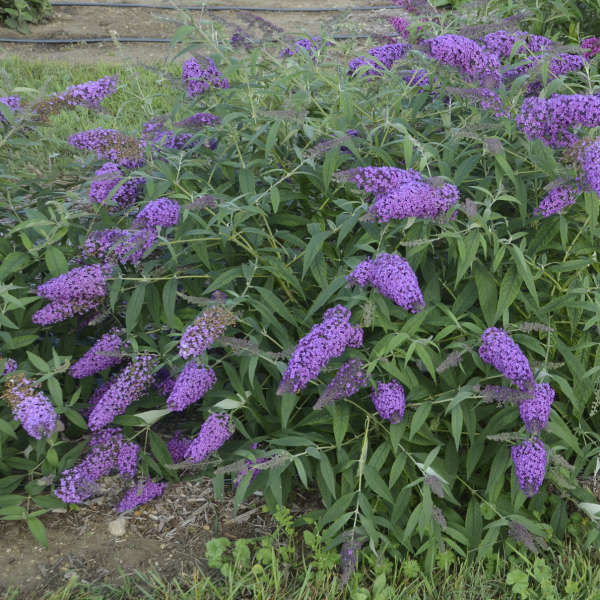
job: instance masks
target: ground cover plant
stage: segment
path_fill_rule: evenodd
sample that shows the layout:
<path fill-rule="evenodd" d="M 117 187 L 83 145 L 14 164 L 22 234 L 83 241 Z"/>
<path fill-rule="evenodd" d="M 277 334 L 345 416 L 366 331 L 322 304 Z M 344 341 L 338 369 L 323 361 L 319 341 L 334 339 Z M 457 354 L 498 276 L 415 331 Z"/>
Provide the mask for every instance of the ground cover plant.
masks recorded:
<path fill-rule="evenodd" d="M 599 123 L 597 58 L 588 44 L 566 49 L 556 40 L 497 26 L 471 39 L 455 33 L 460 25 L 452 14 L 392 25 L 401 39 L 362 52 L 315 37 L 284 48 L 234 49 L 221 43 L 186 61 L 168 107 L 142 122 L 66 132 L 62 148 L 86 188 L 49 188 L 3 171 L 2 352 L 4 373 L 0 428 L 0 517 L 26 520 L 38 540 L 45 540 L 40 516 L 47 510 L 88 500 L 103 475 L 120 473 L 124 495 L 115 510 L 128 511 L 160 494 L 168 481 L 212 471 L 217 495 L 233 488 L 237 502 L 259 490 L 271 508 L 284 504 L 298 486 L 318 490 L 325 509 L 308 517 L 328 548 L 338 548 L 344 578 L 350 577 L 362 545 L 378 556 L 413 557 L 430 573 L 442 553 L 484 558 L 509 537 L 531 550 L 565 536 L 570 511 L 584 511 L 595 524 L 600 506 L 581 480 L 597 476 L 598 344 L 597 277 L 598 155 L 594 132 Z M 119 92 L 120 83 L 109 77 L 86 83 L 76 82 L 32 102 L 7 88 L 1 108 L 4 123 L 0 151 L 7 158 L 42 143 L 55 119 L 99 109 Z M 179 38 L 214 40 L 207 25 L 181 28 Z M 588 545 L 599 539 L 595 525 L 585 534 Z"/>

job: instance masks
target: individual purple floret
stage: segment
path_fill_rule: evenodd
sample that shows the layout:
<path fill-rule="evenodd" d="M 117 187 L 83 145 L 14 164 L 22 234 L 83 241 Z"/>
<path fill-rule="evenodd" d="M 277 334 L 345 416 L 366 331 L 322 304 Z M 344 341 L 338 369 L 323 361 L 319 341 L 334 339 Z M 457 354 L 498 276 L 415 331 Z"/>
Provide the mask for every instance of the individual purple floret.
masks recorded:
<path fill-rule="evenodd" d="M 44 436 L 51 436 L 57 424 L 57 415 L 53 406 L 43 392 L 39 391 L 39 386 L 20 372 L 8 377 L 5 384 L 5 390 L 2 396 L 6 399 L 11 408 L 14 419 L 20 422 L 25 431 L 32 437 L 39 440 Z"/>
<path fill-rule="evenodd" d="M 280 58 L 293 56 L 301 49 L 305 49 L 309 54 L 312 57 L 322 42 L 322 38 L 318 37 L 307 38 L 303 38 L 296 41 L 294 47 L 287 47 L 280 51 Z M 326 42 L 325 46 L 331 46 L 331 42 Z"/>
<path fill-rule="evenodd" d="M 123 342 L 117 329 L 114 329 L 105 334 L 76 362 L 71 366 L 69 371 L 72 377 L 79 379 L 102 371 L 118 364 L 123 358 Z"/>
<path fill-rule="evenodd" d="M 533 440 L 524 440 L 520 445 L 511 447 L 511 456 L 514 464 L 519 486 L 526 496 L 531 497 L 537 493 L 544 479 L 546 470 L 547 460 L 547 453 L 543 442 L 537 438 L 533 438 Z"/>
<path fill-rule="evenodd" d="M 529 390 L 533 384 L 533 375 L 528 361 L 518 345 L 502 328 L 490 327 L 483 332 L 481 345 L 479 349 L 479 355 L 483 361 L 493 366 L 522 391 Z"/>
<path fill-rule="evenodd" d="M 233 434 L 230 424 L 229 414 L 211 414 L 203 424 L 196 438 L 194 438 L 185 454 L 185 459 L 190 462 L 195 463 L 203 461 L 212 453 L 217 451 Z"/>
<path fill-rule="evenodd" d="M 362 345 L 363 331 L 359 326 L 352 326 L 349 322 L 351 315 L 350 310 L 340 305 L 327 310 L 324 314 L 322 322 L 314 325 L 308 334 L 301 339 L 291 356 L 287 368 L 283 374 L 277 393 L 282 394 L 291 392 L 295 393 L 304 388 L 309 381 L 317 377 L 321 371 L 332 358 L 338 357 L 345 351 L 346 347 L 358 348 Z"/>
<path fill-rule="evenodd" d="M 357 359 L 351 359 L 342 365 L 334 377 L 327 386 L 313 407 L 314 410 L 320 410 L 325 406 L 333 404 L 339 399 L 346 398 L 351 396 L 367 385 L 367 376 L 361 361 Z"/>
<path fill-rule="evenodd" d="M 497 55 L 489 52 L 475 42 L 463 36 L 452 34 L 445 34 L 425 41 L 424 43 L 432 57 L 440 63 L 457 68 L 472 82 L 479 82 L 486 87 L 497 86 L 501 79 L 499 71 L 501 65 Z"/>
<path fill-rule="evenodd" d="M 92 431 L 97 431 L 112 422 L 115 417 L 124 413 L 128 406 L 139 399 L 154 381 L 154 371 L 157 361 L 157 356 L 149 354 L 140 354 L 129 365 L 122 370 L 115 380 L 98 401 L 90 413 L 88 424 Z"/>
<path fill-rule="evenodd" d="M 73 467 L 64 471 L 58 486 L 54 491 L 54 495 L 68 503 L 81 503 L 96 492 L 96 481 L 101 477 L 107 475 L 118 469 L 123 478 L 128 479 L 133 477 L 137 468 L 139 448 L 135 443 L 124 441 L 120 428 L 107 428 L 92 435 L 89 442 L 89 452 L 81 462 Z"/>
<path fill-rule="evenodd" d="M 4 376 L 9 374 L 13 372 L 18 368 L 18 364 L 17 361 L 11 358 L 6 358 L 5 360 L 4 367 L 2 371 L 1 376 Z"/>
<path fill-rule="evenodd" d="M 167 444 L 167 447 L 171 456 L 173 463 L 177 463 L 181 462 L 185 459 L 185 455 L 191 443 L 191 440 L 182 437 L 181 432 L 177 431 L 171 438 Z"/>
<path fill-rule="evenodd" d="M 554 214 L 559 214 L 566 207 L 575 203 L 576 190 L 568 186 L 563 185 L 559 185 L 550 190 L 533 212 L 534 215 L 540 215 L 544 217 L 548 217 Z"/>
<path fill-rule="evenodd" d="M 123 175 L 121 170 L 117 164 L 112 162 L 107 162 L 99 169 L 95 171 L 95 178 L 91 183 L 89 196 L 90 201 L 101 204 L 105 202 L 112 190 L 118 185 L 123 182 L 114 193 L 111 198 L 121 209 L 135 203 L 145 183 L 145 178 L 134 178 L 123 181 Z"/>
<path fill-rule="evenodd" d="M 546 145 L 557 148 L 564 147 L 577 141 L 577 135 L 572 131 L 576 126 L 589 127 L 595 127 L 600 125 L 600 96 L 580 94 L 566 95 L 556 94 L 549 98 L 530 97 L 524 100 L 520 112 L 516 118 L 516 123 L 529 139 L 541 139 Z"/>
<path fill-rule="evenodd" d="M 143 152 L 144 145 L 140 140 L 130 137 L 118 130 L 114 129 L 108 129 L 99 128 L 81 132 L 71 135 L 68 139 L 68 143 L 76 148 L 96 152 L 97 158 L 102 159 L 130 168 L 135 168 L 142 165 L 144 161 Z"/>
<path fill-rule="evenodd" d="M 134 227 L 150 228 L 152 229 L 158 226 L 166 227 L 172 227 L 178 224 L 180 213 L 180 207 L 178 202 L 165 197 L 161 197 L 148 203 L 136 216 L 133 222 Z"/>
<path fill-rule="evenodd" d="M 105 271 L 98 265 L 78 267 L 47 282 L 38 286 L 37 291 L 38 295 L 49 299 L 53 301 L 32 315 L 32 322 L 39 325 L 49 325 L 66 319 L 78 314 L 82 314 L 99 306 L 107 291 Z"/>
<path fill-rule="evenodd" d="M 395 254 L 381 253 L 372 262 L 369 258 L 361 263 L 345 278 L 350 282 L 363 286 L 367 283 L 371 284 L 384 296 L 391 299 L 394 303 L 410 312 L 415 313 L 423 309 L 425 305 L 416 274 L 405 259 Z"/>
<path fill-rule="evenodd" d="M 9 107 L 12 112 L 17 112 L 21 109 L 20 102 L 20 97 L 16 96 L 9 96 L 7 97 L 0 97 L 0 103 L 1 103 Z M 8 121 L 0 111 L 0 123 L 5 123 Z"/>
<path fill-rule="evenodd" d="M 167 400 L 167 404 L 168 408 L 174 411 L 181 411 L 201 399 L 212 386 L 216 383 L 217 379 L 214 372 L 211 368 L 199 366 L 192 362 L 188 362 L 178 376 L 173 389 Z"/>
<path fill-rule="evenodd" d="M 145 483 L 139 484 L 128 490 L 116 507 L 117 512 L 124 512 L 146 503 L 162 495 L 166 487 L 167 483 L 156 483 L 148 479 Z"/>
<path fill-rule="evenodd" d="M 374 405 L 379 415 L 394 424 L 400 423 L 403 417 L 405 409 L 405 394 L 404 389 L 400 382 L 396 380 L 388 383 L 384 383 L 378 382 L 377 389 L 372 391 L 371 398 Z"/>
<path fill-rule="evenodd" d="M 129 263 L 133 265 L 139 264 L 145 255 L 153 246 L 157 238 L 156 231 L 145 229 L 122 230 L 118 229 L 93 231 L 83 244 L 83 254 L 110 264 L 118 262 L 125 264 Z"/>
<path fill-rule="evenodd" d="M 359 68 L 365 65 L 370 65 L 372 68 L 365 71 L 364 75 L 369 76 L 376 76 L 382 74 L 382 68 L 380 64 L 372 59 L 375 59 L 384 65 L 387 70 L 391 69 L 394 63 L 402 58 L 406 53 L 409 47 L 408 45 L 395 43 L 397 44 L 389 44 L 372 48 L 368 51 L 368 57 L 360 56 L 350 61 L 348 73 L 350 75 L 354 74 Z"/>
<path fill-rule="evenodd" d="M 586 185 L 590 187 L 600 198 L 600 137 L 590 143 L 585 144 L 579 156 L 579 160 L 582 171 L 582 179 Z"/>
<path fill-rule="evenodd" d="M 219 337 L 223 334 L 227 326 L 236 323 L 235 315 L 223 306 L 217 305 L 206 309 L 185 331 L 181 338 L 179 345 L 179 355 L 185 359 L 198 356 L 204 353 L 214 342 Z"/>
<path fill-rule="evenodd" d="M 543 36 L 531 34 L 524 31 L 509 32 L 501 30 L 485 35 L 481 40 L 481 42 L 488 52 L 497 54 L 500 58 L 505 58 L 509 57 L 513 48 L 517 42 L 522 42 L 514 54 L 519 55 L 530 53 L 536 54 L 554 45 L 554 41 Z"/>
<path fill-rule="evenodd" d="M 204 112 L 199 112 L 178 122 L 174 123 L 174 126 L 189 129 L 201 129 L 205 127 L 219 124 L 222 120 L 212 113 Z"/>
<path fill-rule="evenodd" d="M 211 87 L 218 88 L 229 88 L 228 80 L 221 75 L 212 59 L 208 58 L 205 59 L 207 64 L 206 69 L 202 67 L 193 56 L 185 62 L 182 69 L 182 79 L 187 85 L 187 93 L 190 98 L 208 91 Z"/>
<path fill-rule="evenodd" d="M 555 392 L 551 386 L 546 383 L 539 384 L 535 383 L 532 395 L 522 402 L 519 407 L 521 417 L 528 432 L 537 435 L 547 425 L 549 418 L 552 404 L 555 396 Z"/>

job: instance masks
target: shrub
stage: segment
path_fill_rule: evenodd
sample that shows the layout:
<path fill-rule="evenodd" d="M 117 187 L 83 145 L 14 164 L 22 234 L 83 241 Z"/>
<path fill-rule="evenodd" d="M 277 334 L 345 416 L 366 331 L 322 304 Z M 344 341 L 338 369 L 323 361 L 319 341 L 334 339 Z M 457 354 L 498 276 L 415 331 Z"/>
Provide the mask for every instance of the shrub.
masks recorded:
<path fill-rule="evenodd" d="M 30 202 L 15 181 L 4 199 L 10 215 L 0 242 L 3 309 L 2 352 L 46 392 L 62 424 L 49 436 L 33 441 L 10 414 L 17 401 L 8 377 L 0 429 L 0 492 L 7 518 L 38 518 L 26 508 L 30 499 L 43 510 L 61 502 L 44 491 L 56 487 L 62 472 L 84 461 L 89 468 L 88 429 L 123 428 L 115 434 L 139 445 L 139 481 L 148 484 L 148 476 L 171 481 L 197 468 L 214 471 L 217 495 L 232 485 L 236 502 L 259 490 L 270 507 L 283 506 L 299 486 L 318 492 L 325 508 L 313 515 L 326 543 L 350 551 L 368 540 L 371 550 L 415 554 L 430 571 L 439 552 L 448 547 L 462 557 L 485 556 L 518 525 L 538 539 L 563 536 L 568 516 L 565 497 L 596 520 L 599 506 L 576 477 L 593 473 L 597 450 L 598 288 L 595 258 L 599 201 L 580 165 L 596 114 L 573 109 L 597 84 L 597 58 L 578 71 L 556 74 L 548 67 L 553 57 L 542 48 L 525 66 L 518 50 L 490 59 L 481 45 L 448 35 L 432 57 L 424 45 L 414 45 L 388 70 L 376 55 L 348 76 L 347 65 L 329 61 L 327 45 L 283 59 L 256 48 L 246 56 L 215 52 L 209 61 L 211 80 L 186 98 L 189 73 L 171 114 L 160 119 L 161 135 L 144 145 L 140 132 L 103 130 L 77 135 L 63 151 L 89 157 L 83 175 L 91 183 L 102 160 L 116 161 L 122 181 L 107 187 L 104 201 L 80 191 Z M 552 106 L 560 118 L 543 122 L 545 104 L 531 117 L 520 110 L 533 85 L 545 97 L 563 94 Z M 143 197 L 126 204 L 112 200 L 120 184 L 131 179 L 144 180 Z M 114 365 L 76 380 L 68 368 L 85 355 L 87 364 Z M 427 79 L 406 78 L 407 67 L 426 69 Z M 560 184 L 572 191 L 543 202 Z M 187 119 L 202 110 L 218 118 Z M 196 130 L 176 125 L 203 121 Z M 31 140 L 44 131 L 27 130 Z M 525 39 L 515 33 L 514 48 Z M 115 457 L 103 469 L 118 467 Z"/>
<path fill-rule="evenodd" d="M 21 31 L 27 31 L 27 24 L 36 23 L 40 23 L 49 17 L 52 12 L 52 8 L 49 0 L 0 0 L 0 24 Z"/>

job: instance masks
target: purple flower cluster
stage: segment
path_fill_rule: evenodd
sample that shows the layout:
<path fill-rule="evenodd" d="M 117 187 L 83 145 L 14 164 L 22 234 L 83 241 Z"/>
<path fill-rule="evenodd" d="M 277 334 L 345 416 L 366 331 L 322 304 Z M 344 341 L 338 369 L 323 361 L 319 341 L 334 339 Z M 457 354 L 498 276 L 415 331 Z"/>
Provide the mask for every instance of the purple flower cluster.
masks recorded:
<path fill-rule="evenodd" d="M 124 208 L 134 203 L 137 199 L 145 182 L 145 178 L 134 178 L 123 181 L 123 175 L 121 170 L 117 164 L 112 162 L 107 162 L 95 172 L 95 179 L 91 182 L 89 197 L 91 202 L 102 204 L 106 200 L 113 189 L 122 182 L 122 185 L 112 194 L 112 199 L 120 208 Z"/>
<path fill-rule="evenodd" d="M 371 48 L 368 53 L 371 58 L 366 58 L 363 56 L 358 57 L 350 61 L 349 66 L 348 74 L 352 75 L 361 67 L 365 65 L 369 65 L 373 68 L 367 70 L 364 75 L 372 76 L 381 75 L 382 71 L 382 66 L 378 63 L 383 63 L 384 67 L 388 70 L 392 68 L 393 64 L 402 58 L 406 53 L 409 47 L 408 45 L 396 43 Z M 380 62 L 375 62 L 373 58 Z"/>
<path fill-rule="evenodd" d="M 586 185 L 596 192 L 596 193 L 600 199 L 600 137 L 590 143 L 585 144 L 582 151 L 580 152 L 579 159 L 582 171 L 582 178 Z"/>
<path fill-rule="evenodd" d="M 211 113 L 199 112 L 173 124 L 177 127 L 192 129 L 200 129 L 208 126 L 212 126 L 220 123 L 222 119 Z"/>
<path fill-rule="evenodd" d="M 68 143 L 76 148 L 96 152 L 97 158 L 102 159 L 130 168 L 135 168 L 140 166 L 144 163 L 143 154 L 144 145 L 141 141 L 130 137 L 118 130 L 114 129 L 108 129 L 98 128 L 81 132 L 71 135 L 68 139 Z"/>
<path fill-rule="evenodd" d="M 521 107 L 521 111 L 516 118 L 516 123 L 529 139 L 541 139 L 546 145 L 558 148 L 566 146 L 575 142 L 578 138 L 571 130 L 577 126 L 594 127 L 600 125 L 600 96 L 580 94 L 566 95 L 555 94 L 549 98 L 534 97 L 525 99 Z"/>
<path fill-rule="evenodd" d="M 533 384 L 533 375 L 528 361 L 518 345 L 502 328 L 490 327 L 483 332 L 482 337 L 482 343 L 479 349 L 479 355 L 483 361 L 493 366 L 522 391 L 530 389 Z"/>
<path fill-rule="evenodd" d="M 563 185 L 558 185 L 551 189 L 534 210 L 534 215 L 540 215 L 544 217 L 548 217 L 554 214 L 559 214 L 566 207 L 575 203 L 576 191 L 571 187 Z"/>
<path fill-rule="evenodd" d="M 413 69 L 402 73 L 402 79 L 412 87 L 415 86 L 419 88 L 419 93 L 421 93 L 432 84 L 427 73 L 424 69 Z M 435 78 L 433 81 L 436 82 Z M 433 92 L 434 94 L 437 92 Z"/>
<path fill-rule="evenodd" d="M 245 475 L 251 470 L 251 475 L 250 482 L 254 481 L 254 480 L 261 470 L 262 469 L 252 468 L 255 465 L 264 463 L 270 460 L 268 457 L 264 457 L 251 460 L 245 459 L 246 467 L 239 471 L 233 483 L 234 487 L 238 486 Z M 253 443 L 251 446 L 252 449 L 257 449 L 258 445 L 257 443 Z"/>
<path fill-rule="evenodd" d="M 414 182 L 422 181 L 422 177 L 420 173 L 412 169 L 407 170 L 394 167 L 359 167 L 337 172 L 336 176 L 339 180 L 352 182 L 362 190 L 377 195 L 391 191 L 401 185 Z"/>
<path fill-rule="evenodd" d="M 107 291 L 105 272 L 101 266 L 97 265 L 78 267 L 47 282 L 38 286 L 37 295 L 50 299 L 51 303 L 34 313 L 32 317 L 32 322 L 39 325 L 47 325 L 59 322 L 78 314 L 82 314 L 99 306 Z"/>
<path fill-rule="evenodd" d="M 425 41 L 425 45 L 434 59 L 443 64 L 457 68 L 466 76 L 469 81 L 479 82 L 486 87 L 495 86 L 501 81 L 499 70 L 501 65 L 497 54 L 487 52 L 484 48 L 468 38 L 454 34 L 445 34 Z"/>
<path fill-rule="evenodd" d="M 106 76 L 98 80 L 86 82 L 68 87 L 65 91 L 60 94 L 54 93 L 48 100 L 50 103 L 55 102 L 61 105 L 71 107 L 81 105 L 97 109 L 103 100 L 116 92 L 117 88 L 118 78 L 111 76 Z"/>
<path fill-rule="evenodd" d="M 521 42 L 515 54 L 520 55 L 530 53 L 537 54 L 554 45 L 554 41 L 543 36 L 531 34 L 524 31 L 518 31 L 510 33 L 504 30 L 500 30 L 486 35 L 480 40 L 487 51 L 495 54 L 502 58 L 506 58 L 510 56 L 512 50 L 516 43 Z"/>
<path fill-rule="evenodd" d="M 145 353 L 137 356 L 129 365 L 125 367 L 110 386 L 99 399 L 89 415 L 88 425 L 92 431 L 97 431 L 109 424 L 117 415 L 123 414 L 130 404 L 140 399 L 143 394 L 152 384 L 154 380 L 153 372 L 157 364 L 157 356 Z"/>
<path fill-rule="evenodd" d="M 153 246 L 157 237 L 157 232 L 149 229 L 111 229 L 92 232 L 85 241 L 82 249 L 85 256 L 91 256 L 110 264 L 118 262 L 125 264 L 129 263 L 133 265 L 139 264 L 144 256 Z"/>
<path fill-rule="evenodd" d="M 521 418 L 528 432 L 532 433 L 537 435 L 547 424 L 549 419 L 551 407 L 555 396 L 555 392 L 551 386 L 546 383 L 539 384 L 535 383 L 531 396 L 520 403 L 519 409 Z"/>
<path fill-rule="evenodd" d="M 131 479 L 136 473 L 139 450 L 139 446 L 131 442 L 125 442 L 120 428 L 109 428 L 93 434 L 89 442 L 89 451 L 85 458 L 75 467 L 65 470 L 58 486 L 54 491 L 54 495 L 68 503 L 81 503 L 95 493 L 95 482 L 101 477 L 109 474 L 113 471 L 118 469 L 123 478 Z"/>
<path fill-rule="evenodd" d="M 391 299 L 396 304 L 413 313 L 419 312 L 425 305 L 417 277 L 410 265 L 404 258 L 394 254 L 382 253 L 373 260 L 368 259 L 360 263 L 346 278 L 350 282 L 363 286 L 369 283 L 374 287 L 384 296 Z"/>
<path fill-rule="evenodd" d="M 57 415 L 53 406 L 44 393 L 39 390 L 39 386 L 33 380 L 29 379 L 21 372 L 7 377 L 3 396 L 11 407 L 14 419 L 20 422 L 25 431 L 32 437 L 39 440 L 44 436 L 50 436 L 56 427 Z"/>
<path fill-rule="evenodd" d="M 287 47 L 280 51 L 280 58 L 293 56 L 301 49 L 305 49 L 312 58 L 315 51 L 318 50 L 319 46 L 322 42 L 322 38 L 318 37 L 307 38 L 303 38 L 296 41 L 294 47 Z M 331 42 L 326 42 L 325 46 L 331 46 Z"/>
<path fill-rule="evenodd" d="M 2 372 L 0 375 L 3 376 L 7 375 L 13 372 L 18 368 L 18 364 L 17 361 L 11 358 L 6 358 Z M 0 359 L 2 358 L 1 356 Z"/>
<path fill-rule="evenodd" d="M 181 411 L 190 405 L 201 399 L 212 386 L 216 383 L 217 379 L 214 372 L 211 368 L 199 366 L 192 362 L 188 362 L 183 369 L 177 378 L 172 391 L 167 400 L 167 404 L 168 408 L 174 411 Z"/>
<path fill-rule="evenodd" d="M 137 485 L 128 490 L 116 507 L 116 511 L 119 513 L 134 509 L 136 507 L 146 503 L 162 495 L 166 487 L 167 483 L 156 483 L 149 479 L 145 483 Z"/>
<path fill-rule="evenodd" d="M 371 398 L 374 405 L 379 415 L 383 418 L 395 424 L 400 423 L 403 417 L 405 409 L 405 394 L 403 386 L 396 379 L 388 383 L 377 383 L 377 389 L 372 391 Z"/>
<path fill-rule="evenodd" d="M 537 438 L 533 438 L 533 440 L 525 440 L 519 445 L 511 448 L 511 456 L 513 461 L 518 482 L 521 489 L 528 497 L 535 495 L 538 491 L 544 479 L 547 465 L 547 453 L 543 442 Z"/>
<path fill-rule="evenodd" d="M 235 323 L 235 316 L 229 310 L 222 306 L 218 305 L 206 309 L 185 331 L 182 336 L 179 345 L 179 355 L 185 359 L 201 355 L 213 344 L 216 339 L 222 335 L 228 325 Z"/>
<path fill-rule="evenodd" d="M 69 371 L 72 377 L 79 379 L 85 377 L 98 373 L 121 362 L 123 358 L 123 342 L 117 329 L 114 329 L 105 334 L 76 362 L 71 366 Z"/>
<path fill-rule="evenodd" d="M 144 124 L 141 138 L 143 142 L 155 148 L 168 148 L 178 150 L 188 147 L 193 134 L 191 133 L 178 133 L 165 127 L 163 118 L 159 117 Z"/>
<path fill-rule="evenodd" d="M 175 201 L 165 197 L 161 197 L 148 203 L 136 216 L 133 222 L 134 227 L 150 228 L 152 229 L 158 226 L 166 227 L 172 227 L 178 224 L 180 213 L 180 205 Z"/>
<path fill-rule="evenodd" d="M 592 37 L 585 40 L 581 43 L 581 48 L 585 50 L 584 55 L 587 60 L 591 60 L 596 54 L 600 53 L 600 38 L 596 37 Z"/>
<path fill-rule="evenodd" d="M 212 453 L 217 451 L 233 434 L 230 423 L 228 414 L 211 414 L 202 425 L 200 431 L 190 444 L 185 454 L 185 459 L 190 462 L 195 463 L 203 461 Z"/>
<path fill-rule="evenodd" d="M 1 103 L 9 107 L 12 112 L 16 112 L 20 110 L 21 106 L 20 105 L 20 97 L 16 96 L 10 96 L 6 97 L 0 97 L 0 103 Z M 3 114 L 0 111 L 0 123 L 6 123 L 7 121 Z"/>
<path fill-rule="evenodd" d="M 407 19 L 400 17 L 388 17 L 387 19 L 389 23 L 393 26 L 395 30 L 400 36 L 406 40 L 410 39 L 410 33 L 409 28 L 411 24 Z M 418 29 L 419 30 L 423 29 L 420 26 Z"/>
<path fill-rule="evenodd" d="M 175 379 L 171 376 L 169 371 L 166 367 L 162 367 L 156 374 L 154 386 L 158 393 L 165 397 L 168 397 L 172 391 L 175 384 Z"/>
<path fill-rule="evenodd" d="M 243 46 L 247 51 L 251 50 L 253 46 L 253 41 L 246 31 L 244 31 L 239 25 L 236 30 L 232 35 L 230 39 L 230 43 L 234 49 L 239 49 Z"/>
<path fill-rule="evenodd" d="M 174 463 L 178 463 L 183 461 L 185 459 L 185 455 L 191 443 L 191 440 L 182 437 L 181 432 L 177 431 L 171 438 L 167 443 L 167 447 Z"/>
<path fill-rule="evenodd" d="M 295 393 L 304 388 L 310 380 L 315 378 L 332 358 L 339 357 L 347 347 L 357 348 L 362 345 L 363 331 L 359 326 L 352 326 L 349 322 L 351 315 L 350 310 L 340 305 L 336 305 L 325 312 L 322 322 L 314 325 L 309 333 L 301 339 L 291 356 L 277 393 L 281 395 L 290 392 Z"/>
<path fill-rule="evenodd" d="M 335 403 L 338 399 L 346 398 L 351 396 L 367 385 L 367 376 L 361 361 L 357 359 L 351 359 L 342 365 L 334 377 L 327 386 L 313 407 L 314 410 L 320 410 L 325 406 Z"/>
<path fill-rule="evenodd" d="M 182 79 L 187 85 L 187 93 L 190 98 L 202 94 L 207 91 L 212 87 L 217 88 L 229 88 L 228 80 L 221 75 L 212 59 L 206 58 L 207 65 L 204 69 L 193 56 L 184 63 L 182 71 Z"/>

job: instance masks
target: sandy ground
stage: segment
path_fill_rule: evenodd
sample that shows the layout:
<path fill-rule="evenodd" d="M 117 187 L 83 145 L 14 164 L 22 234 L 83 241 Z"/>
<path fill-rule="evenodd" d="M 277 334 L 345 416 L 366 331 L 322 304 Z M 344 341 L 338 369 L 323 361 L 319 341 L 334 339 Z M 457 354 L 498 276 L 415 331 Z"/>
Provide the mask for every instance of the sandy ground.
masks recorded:
<path fill-rule="evenodd" d="M 47 23 L 30 27 L 30 33 L 25 35 L 0 26 L 0 38 L 66 39 L 100 37 L 111 37 L 111 32 L 116 32 L 117 37 L 147 37 L 169 39 L 179 26 L 186 22 L 187 16 L 177 11 L 143 8 L 81 7 L 55 7 L 52 20 Z M 161 62 L 176 54 L 167 43 L 124 43 L 119 46 L 109 42 L 71 45 L 39 45 L 0 43 L 0 59 L 15 56 L 31 59 L 59 60 L 74 63 L 115 62 L 152 63 Z M 296 37 L 302 34 L 319 34 L 322 30 L 344 34 L 355 32 L 378 33 L 395 33 L 384 17 L 401 13 L 398 9 L 361 12 L 349 10 L 335 13 L 273 13 L 269 12 L 251 13 L 257 17 L 267 20 L 285 31 L 276 35 Z M 210 20 L 220 23 L 229 36 L 239 26 L 248 26 L 248 16 L 238 11 L 188 11 L 195 22 Z M 204 5 L 251 7 L 257 6 L 291 8 L 307 7 L 313 9 L 324 4 L 308 0 L 235 0 L 230 2 L 211 0 Z M 390 0 L 339 0 L 326 6 L 356 7 L 392 5 Z M 258 21 L 249 29 L 255 39 L 272 35 L 261 30 Z M 163 0 L 121 0 L 130 3 L 140 3 L 170 5 Z M 190 0 L 182 0 L 179 5 L 201 5 Z"/>

